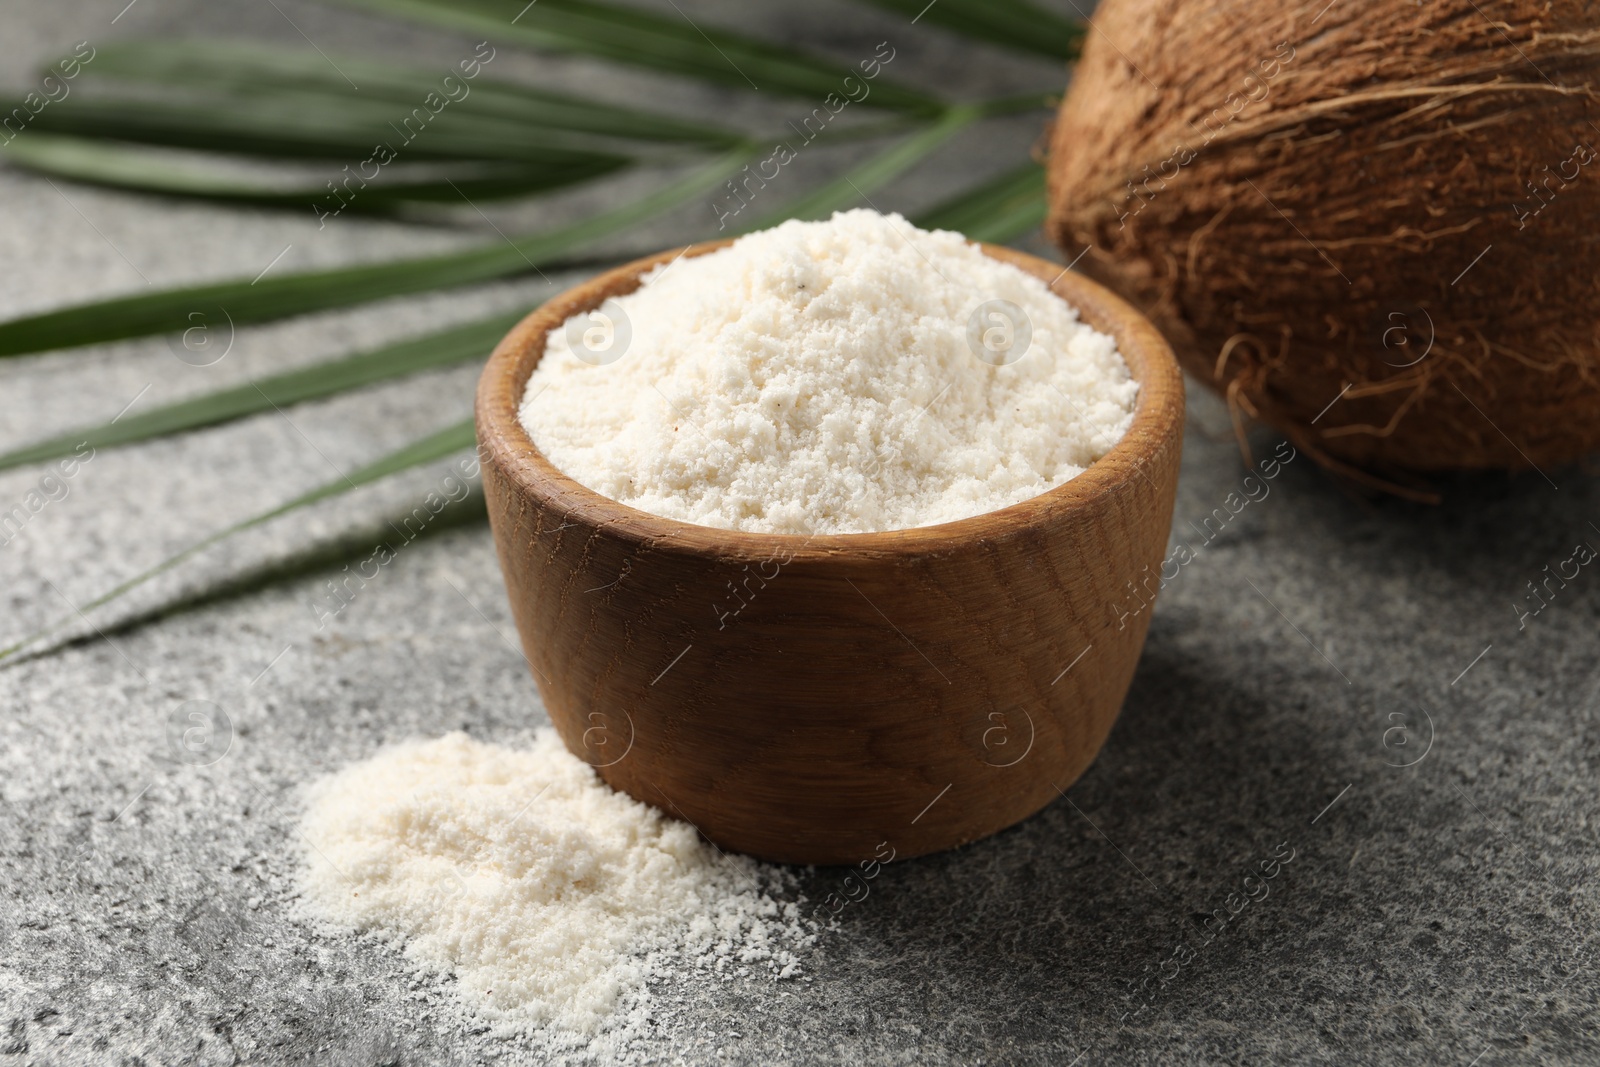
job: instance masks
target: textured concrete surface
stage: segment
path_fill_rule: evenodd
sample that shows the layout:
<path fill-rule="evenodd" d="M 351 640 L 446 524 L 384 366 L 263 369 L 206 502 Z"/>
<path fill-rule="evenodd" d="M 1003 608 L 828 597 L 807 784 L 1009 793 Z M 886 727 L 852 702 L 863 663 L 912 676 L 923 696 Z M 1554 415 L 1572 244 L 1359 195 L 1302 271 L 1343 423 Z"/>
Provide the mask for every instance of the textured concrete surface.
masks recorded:
<path fill-rule="evenodd" d="M 618 1057 L 637 1062 L 1112 1063 L 1591 1063 L 1600 1060 L 1593 951 L 1600 573 L 1586 566 L 1535 615 L 1526 589 L 1586 540 L 1600 546 L 1600 504 L 1587 471 L 1460 480 L 1439 509 L 1356 499 L 1296 459 L 1217 534 L 1196 529 L 1249 474 L 1217 403 L 1195 396 L 1174 537 L 1202 550 L 1164 592 L 1126 709 L 1100 759 L 1063 799 L 1016 828 L 951 854 L 886 866 L 811 955 L 806 981 L 690 984 L 662 991 L 656 1035 Z M 411 981 L 392 948 L 316 935 L 291 917 L 297 787 L 389 740 L 459 729 L 515 744 L 544 718 L 514 640 L 487 528 L 469 524 L 414 543 L 321 632 L 312 607 L 331 572 L 325 551 L 370 542 L 442 475 L 443 467 L 373 487 L 229 542 L 77 631 L 83 639 L 0 672 L 0 1064 L 457 1064 L 542 1060 L 549 1042 L 495 1040 L 451 1013 L 447 994 Z M 22 633 L 206 533 L 273 504 L 470 410 L 470 366 L 139 447 L 99 452 L 0 554 L 3 638 Z M 0 169 L 0 315 L 217 274 L 255 274 L 289 244 L 278 270 L 449 247 L 494 236 L 474 215 L 444 227 L 345 220 L 319 234 L 312 219 L 119 195 Z M 227 359 L 204 369 L 179 363 L 160 339 L 10 361 L 0 371 L 0 448 L 58 429 L 547 295 L 567 274 L 241 330 Z M 368 49 L 447 64 L 468 45 L 313 6 L 141 0 L 112 24 L 121 2 L 0 5 L 0 79 L 24 87 L 34 66 L 82 39 L 234 33 L 300 43 L 294 24 L 328 51 Z M 904 43 L 894 69 L 905 79 L 974 95 L 1051 84 L 1056 75 L 844 3 L 749 12 L 730 2 L 693 4 L 694 15 L 804 39 L 845 58 L 892 33 Z M 784 103 L 706 91 L 571 60 L 525 60 L 504 70 L 710 113 L 755 129 L 782 123 Z M 978 132 L 875 200 L 912 210 L 1023 152 L 1036 132 L 1030 119 Z M 641 174 L 594 192 L 503 212 L 502 226 L 532 226 L 650 182 Z M 192 594 L 275 569 L 293 573 L 267 590 L 184 603 Z M 0 508 L 25 498 L 49 471 L 36 466 L 0 474 Z M 699 224 L 684 213 L 620 244 L 662 248 Z M 819 151 L 793 179 L 809 182 L 853 157 L 846 149 Z M 842 889 L 847 870 L 805 872 L 812 900 Z M 211 706 L 230 727 L 182 738 Z"/>

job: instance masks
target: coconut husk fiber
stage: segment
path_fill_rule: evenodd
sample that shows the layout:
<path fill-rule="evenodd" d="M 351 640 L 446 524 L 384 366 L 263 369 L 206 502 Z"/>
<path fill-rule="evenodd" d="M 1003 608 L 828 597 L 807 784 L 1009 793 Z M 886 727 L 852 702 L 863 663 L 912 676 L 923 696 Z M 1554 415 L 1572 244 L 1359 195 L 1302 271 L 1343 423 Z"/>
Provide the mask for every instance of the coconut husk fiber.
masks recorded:
<path fill-rule="evenodd" d="M 1600 447 L 1600 10 L 1573 2 L 1317 0 L 1305 7 L 1239 0 L 1104 0 L 1051 138 L 1049 231 L 1070 260 L 1147 311 L 1172 341 L 1188 371 L 1225 394 L 1240 425 L 1253 416 L 1273 425 L 1325 464 L 1373 484 L 1420 496 L 1418 472 L 1555 467 Z"/>

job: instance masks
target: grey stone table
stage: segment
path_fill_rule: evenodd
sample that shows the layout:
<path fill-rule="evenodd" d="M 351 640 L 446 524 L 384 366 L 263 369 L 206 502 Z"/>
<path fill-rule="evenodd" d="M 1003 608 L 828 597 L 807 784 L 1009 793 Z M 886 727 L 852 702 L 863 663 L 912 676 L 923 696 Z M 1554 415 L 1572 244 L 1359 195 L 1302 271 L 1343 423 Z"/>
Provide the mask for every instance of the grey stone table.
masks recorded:
<path fill-rule="evenodd" d="M 1221 528 L 1199 529 L 1249 474 L 1216 401 L 1194 395 L 1174 535 L 1201 550 L 1164 593 L 1123 716 L 1100 758 L 1063 799 L 1014 829 L 952 853 L 889 866 L 809 956 L 805 981 L 690 984 L 662 991 L 655 1039 L 628 1054 L 639 1062 L 872 1063 L 1575 1063 L 1600 1061 L 1593 951 L 1600 576 L 1590 567 L 1526 619 L 1526 585 L 1596 533 L 1600 509 L 1587 471 L 1460 480 L 1436 509 L 1350 496 L 1299 458 Z M 544 718 L 517 651 L 486 526 L 462 525 L 415 542 L 337 618 L 319 631 L 313 610 L 338 550 L 374 540 L 385 517 L 410 508 L 440 472 L 421 470 L 234 539 L 76 631 L 81 638 L 0 672 L 0 1064 L 459 1064 L 540 1059 L 540 1043 L 496 1040 L 453 1016 L 443 992 L 411 980 L 392 949 L 313 935 L 290 917 L 298 786 L 391 740 L 456 729 L 515 744 Z M 0 552 L 3 638 L 23 633 L 192 541 L 468 413 L 475 367 L 461 367 L 211 430 L 94 455 Z M 479 243 L 494 233 L 471 213 L 441 227 L 246 211 L 123 195 L 0 169 L 0 315 L 208 277 L 380 258 Z M 161 339 L 11 361 L 0 370 L 0 446 L 463 318 L 534 303 L 577 276 L 567 273 L 240 330 L 226 359 L 205 369 L 179 362 Z M 0 12 L 0 77 L 15 90 L 79 39 L 244 35 L 449 65 L 471 44 L 309 4 L 123 0 L 6 1 Z M 806 41 L 843 59 L 892 36 L 902 79 L 974 95 L 1056 84 L 1062 75 L 856 5 L 817 2 L 752 13 L 731 1 L 693 4 L 696 17 Z M 783 100 L 722 94 L 573 60 L 506 57 L 497 69 L 762 129 L 792 117 Z M 877 199 L 914 210 L 1018 158 L 1038 133 L 1032 117 L 975 131 Z M 174 760 L 170 737 L 195 699 L 223 708 L 233 728 L 226 756 L 201 767 Z M 501 228 L 532 228 L 650 186 L 648 173 L 496 215 Z M 687 212 L 629 236 L 616 252 L 664 247 L 705 227 Z M 858 157 L 841 145 L 796 163 L 797 189 Z M 28 495 L 49 471 L 38 466 L 0 474 L 0 511 Z M 841 871 L 803 872 L 813 900 L 832 889 Z M 1276 877 L 1244 883 L 1264 860 Z"/>

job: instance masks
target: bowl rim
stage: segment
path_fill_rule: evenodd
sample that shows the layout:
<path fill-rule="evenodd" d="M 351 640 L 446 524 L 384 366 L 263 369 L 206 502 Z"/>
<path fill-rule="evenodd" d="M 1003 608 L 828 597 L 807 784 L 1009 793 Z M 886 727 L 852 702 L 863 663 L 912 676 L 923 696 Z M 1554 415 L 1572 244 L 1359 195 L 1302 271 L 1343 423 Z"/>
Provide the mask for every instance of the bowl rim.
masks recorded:
<path fill-rule="evenodd" d="M 1010 532 L 1095 511 L 1132 488 L 1141 474 L 1152 492 L 1157 488 L 1142 468 L 1181 435 L 1184 413 L 1184 382 L 1172 350 L 1148 318 L 1106 288 L 1062 265 L 1005 247 L 972 241 L 984 254 L 1030 273 L 1078 312 L 1080 320 L 1112 336 L 1139 389 L 1129 429 L 1100 459 L 1063 484 L 1004 508 L 933 525 L 882 531 L 828 534 L 763 533 L 704 526 L 649 513 L 610 498 L 576 481 L 542 454 L 520 422 L 519 411 L 526 384 L 543 355 L 546 335 L 573 315 L 599 306 L 606 298 L 633 292 L 644 274 L 657 265 L 718 251 L 735 238 L 682 246 L 622 264 L 559 293 L 525 316 L 496 346 L 479 379 L 475 408 L 481 462 L 496 464 L 518 490 L 562 514 L 563 522 L 576 519 L 642 549 L 669 547 L 747 560 L 822 561 L 848 556 L 917 555 L 946 552 Z"/>

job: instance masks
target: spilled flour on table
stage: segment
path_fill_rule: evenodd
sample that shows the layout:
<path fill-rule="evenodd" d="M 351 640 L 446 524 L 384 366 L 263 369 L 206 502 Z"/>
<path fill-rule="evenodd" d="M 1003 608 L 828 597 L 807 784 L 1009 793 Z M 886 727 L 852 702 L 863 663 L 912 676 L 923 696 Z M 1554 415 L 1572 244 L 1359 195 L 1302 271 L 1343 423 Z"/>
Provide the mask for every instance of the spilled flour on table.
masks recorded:
<path fill-rule="evenodd" d="M 303 908 L 320 924 L 400 942 L 411 965 L 434 976 L 453 976 L 455 991 L 471 1011 L 500 1032 L 553 1029 L 573 1037 L 643 1029 L 650 1016 L 649 982 L 695 975 L 761 974 L 787 979 L 800 968 L 796 954 L 814 941 L 814 926 L 801 918 L 786 871 L 743 857 L 722 855 L 690 826 L 608 787 L 588 765 L 569 753 L 553 730 L 543 729 L 527 751 L 483 743 L 458 732 L 433 740 L 403 742 L 325 778 L 309 790 L 302 831 L 308 846 L 301 887 Z"/>

